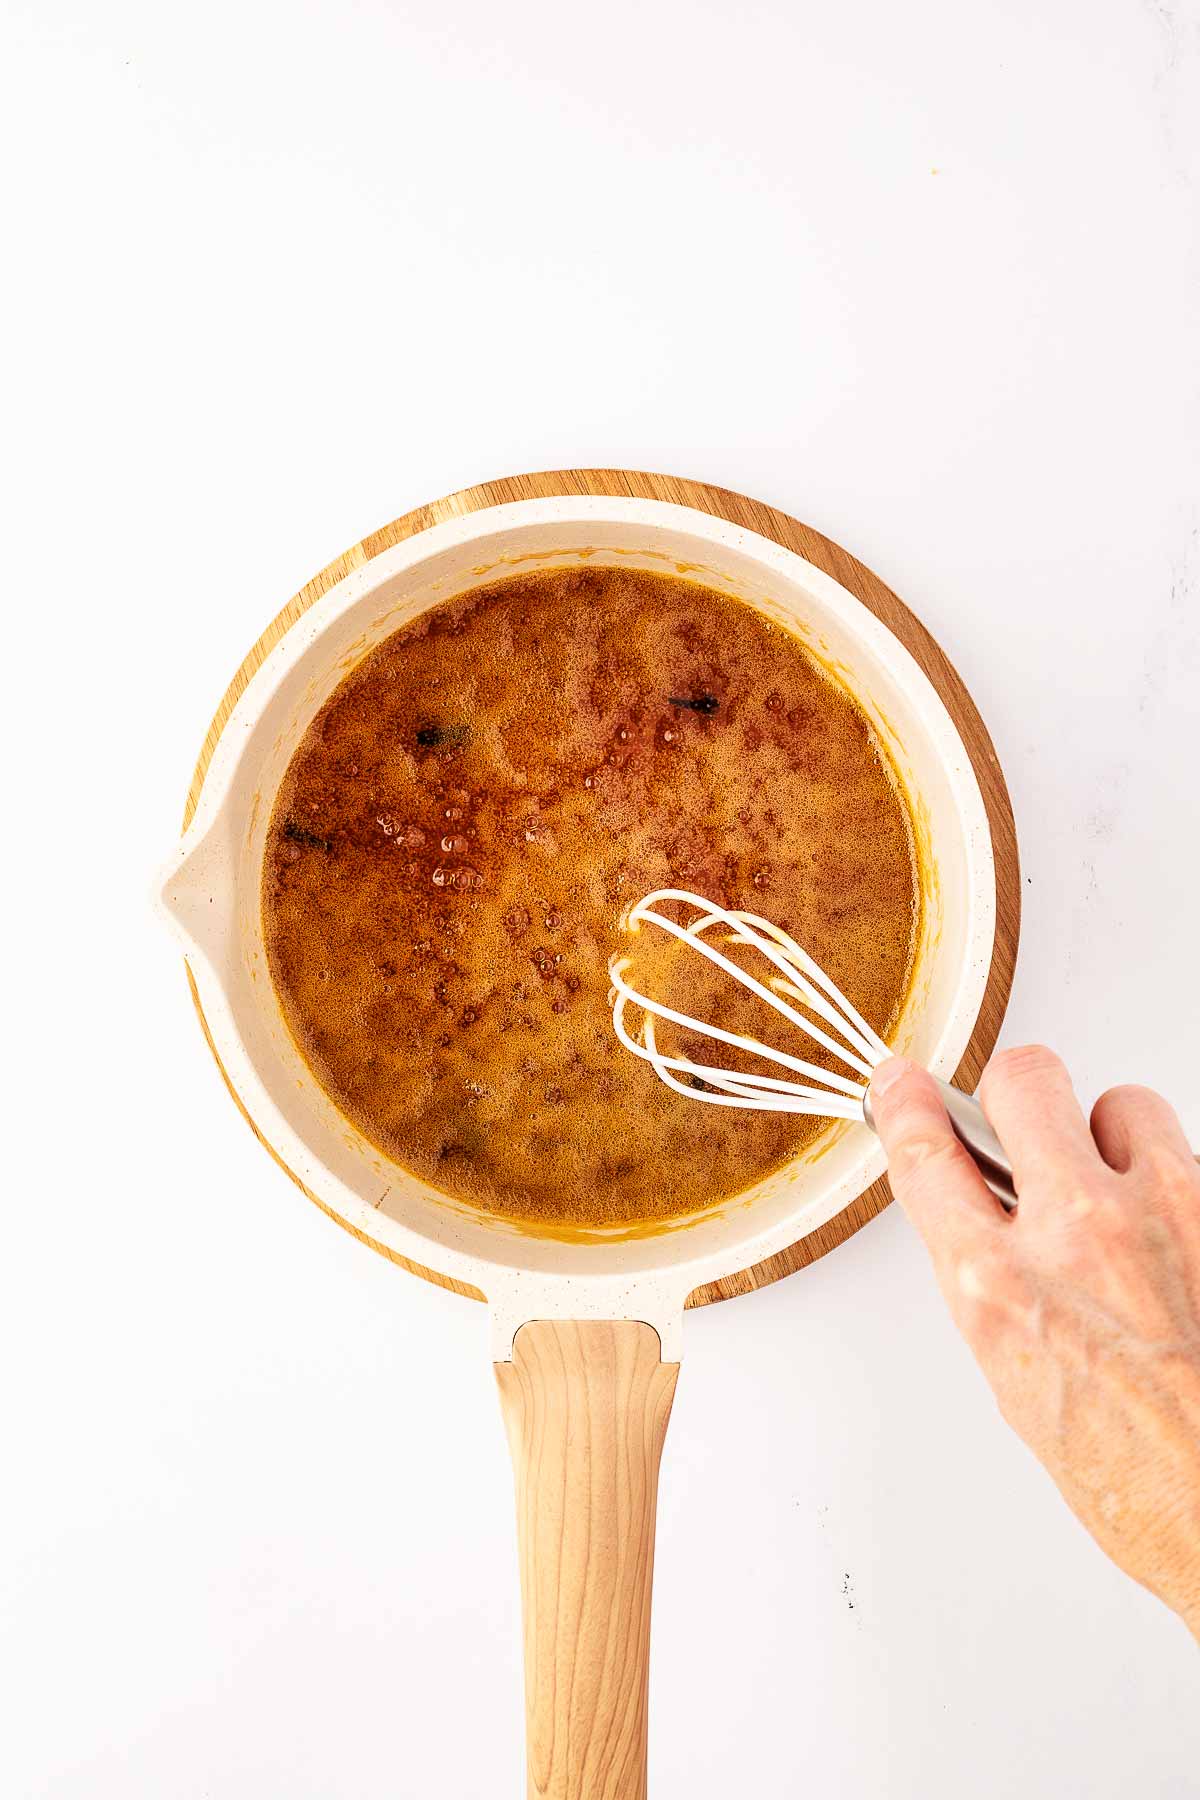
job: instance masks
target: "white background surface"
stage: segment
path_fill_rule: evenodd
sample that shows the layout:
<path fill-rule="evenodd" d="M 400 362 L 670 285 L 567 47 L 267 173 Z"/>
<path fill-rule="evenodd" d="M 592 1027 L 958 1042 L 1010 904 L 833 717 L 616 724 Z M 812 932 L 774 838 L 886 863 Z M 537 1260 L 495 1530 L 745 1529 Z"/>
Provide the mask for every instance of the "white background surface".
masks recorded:
<path fill-rule="evenodd" d="M 482 1310 L 406 1277 L 332 1227 L 262 1154 L 226 1097 L 195 1025 L 176 954 L 147 911 L 151 874 L 172 843 L 195 752 L 222 688 L 256 633 L 291 593 L 347 543 L 426 498 L 503 471 L 606 462 L 688 473 L 758 494 L 843 540 L 918 609 L 972 686 L 1009 774 L 1027 877 L 1023 942 L 1006 1041 L 1045 1036 L 1069 1057 L 1085 1097 L 1122 1078 L 1162 1085 L 1200 1142 L 1195 931 L 1200 574 L 1200 14 L 1193 0 L 745 1 L 459 4 L 7 0 L 0 131 L 6 174 L 5 835 L 11 915 L 3 997 L 13 1111 L 6 1134 L 4 1735 L 0 1786 L 16 1800 L 461 1800 L 519 1792 L 521 1719 L 514 1523 Z M 659 1796 L 1175 1800 L 1200 1788 L 1200 1659 L 1179 1623 L 1105 1564 L 996 1413 L 895 1210 L 815 1268 L 753 1298 L 692 1315 L 662 1480 L 652 1702 L 651 1785 Z"/>

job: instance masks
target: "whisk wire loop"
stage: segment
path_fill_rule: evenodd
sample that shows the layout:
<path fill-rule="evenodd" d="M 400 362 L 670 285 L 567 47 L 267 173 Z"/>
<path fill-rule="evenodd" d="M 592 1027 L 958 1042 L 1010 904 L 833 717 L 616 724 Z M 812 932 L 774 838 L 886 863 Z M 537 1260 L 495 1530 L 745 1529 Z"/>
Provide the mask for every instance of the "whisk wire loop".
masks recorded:
<path fill-rule="evenodd" d="M 865 1083 L 679 1011 L 637 989 L 625 978 L 632 959 L 620 956 L 611 963 L 614 1030 L 625 1048 L 651 1064 L 665 1085 L 693 1100 L 745 1109 L 862 1119 Z M 826 974 L 783 929 L 749 911 L 727 909 L 684 889 L 664 888 L 645 896 L 628 914 L 627 925 L 631 932 L 648 923 L 697 951 L 867 1082 L 874 1068 L 890 1054 L 887 1047 Z M 798 1082 L 763 1073 L 733 1070 L 665 1053 L 658 1044 L 654 1029 L 657 1018 L 772 1063 L 806 1079 Z M 759 952 L 775 972 L 764 983 L 720 950 L 703 935 L 717 925 L 727 929 L 726 943 Z M 695 909 L 698 916 L 686 925 L 655 909 L 657 902 L 675 902 Z M 624 1016 L 630 1005 L 642 1012 L 640 1027 L 631 1033 Z M 815 1018 L 800 1013 L 789 1001 L 798 1001 Z M 832 1037 L 815 1019 L 822 1019 L 839 1037 Z"/>

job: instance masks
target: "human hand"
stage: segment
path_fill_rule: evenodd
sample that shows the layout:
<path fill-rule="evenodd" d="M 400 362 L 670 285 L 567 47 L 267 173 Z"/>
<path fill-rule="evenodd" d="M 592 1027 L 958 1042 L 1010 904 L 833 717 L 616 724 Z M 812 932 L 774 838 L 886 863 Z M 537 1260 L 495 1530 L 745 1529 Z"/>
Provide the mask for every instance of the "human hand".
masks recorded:
<path fill-rule="evenodd" d="M 947 1305 L 994 1391 L 1003 1416 L 1043 1463 L 1074 1512 L 1113 1561 L 1177 1611 L 1200 1641 L 1200 1173 L 1173 1109 L 1150 1089 L 1122 1086 L 1103 1095 L 1086 1123 L 1062 1061 L 1046 1048 L 1031 1046 L 998 1054 L 984 1073 L 978 1097 L 1013 1163 L 1019 1208 L 1011 1218 L 998 1206 L 953 1131 L 930 1075 L 900 1057 L 879 1066 L 871 1082 L 872 1115 L 888 1155 L 892 1190 L 925 1240 Z"/>

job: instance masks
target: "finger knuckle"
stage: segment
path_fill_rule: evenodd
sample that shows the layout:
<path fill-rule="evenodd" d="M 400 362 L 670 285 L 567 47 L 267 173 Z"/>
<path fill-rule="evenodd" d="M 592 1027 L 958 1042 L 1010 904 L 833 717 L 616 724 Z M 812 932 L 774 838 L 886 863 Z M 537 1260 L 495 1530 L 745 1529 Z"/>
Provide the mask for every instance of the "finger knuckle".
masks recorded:
<path fill-rule="evenodd" d="M 1027 1045 L 1010 1047 L 994 1055 L 985 1069 L 980 1086 L 984 1094 L 1012 1083 L 1060 1075 L 1064 1066 L 1060 1058 L 1045 1045 L 1035 1043 Z"/>
<path fill-rule="evenodd" d="M 999 1250 L 976 1247 L 956 1258 L 949 1272 L 949 1299 L 952 1310 L 965 1336 L 977 1346 L 993 1342 L 1004 1333 L 1020 1312 L 1021 1289 L 1009 1256 Z"/>
<path fill-rule="evenodd" d="M 1169 1143 L 1155 1142 L 1145 1146 L 1139 1157 L 1139 1173 L 1153 1190 L 1155 1199 L 1168 1205 L 1195 1209 L 1200 1203 L 1200 1164 L 1186 1152 Z"/>
<path fill-rule="evenodd" d="M 1142 1084 L 1127 1083 L 1115 1085 L 1104 1091 L 1096 1102 L 1096 1106 L 1108 1108 L 1134 1105 L 1140 1106 L 1148 1102 L 1158 1105 L 1160 1098 L 1154 1090 Z"/>
<path fill-rule="evenodd" d="M 909 1181 L 936 1184 L 962 1167 L 965 1154 L 955 1139 L 926 1130 L 919 1129 L 906 1136 L 893 1152 L 890 1165 L 901 1178 Z"/>
<path fill-rule="evenodd" d="M 1157 1113 L 1161 1106 L 1161 1099 L 1151 1088 L 1136 1084 L 1120 1084 L 1105 1090 L 1096 1101 L 1092 1110 L 1092 1120 L 1114 1122 L 1123 1118 L 1134 1117 L 1153 1111 Z"/>
<path fill-rule="evenodd" d="M 997 1306 L 1011 1299 L 1014 1284 L 1011 1264 L 1008 1258 L 995 1249 L 974 1249 L 970 1254 L 960 1255 L 955 1264 L 954 1276 L 959 1294 L 966 1301 L 983 1306 Z"/>
<path fill-rule="evenodd" d="M 1101 1184 L 1093 1180 L 1066 1182 L 1054 1193 L 1052 1208 L 1047 1210 L 1046 1223 L 1061 1241 L 1066 1233 L 1084 1236 L 1094 1230 L 1097 1215 L 1108 1202 Z"/>
<path fill-rule="evenodd" d="M 1105 1267 L 1111 1270 L 1141 1254 L 1142 1209 L 1134 1203 L 1132 1194 L 1117 1181 L 1085 1183 L 1062 1192 L 1053 1214 L 1046 1218 L 1040 1246 L 1046 1265 L 1062 1273 L 1086 1274 Z"/>

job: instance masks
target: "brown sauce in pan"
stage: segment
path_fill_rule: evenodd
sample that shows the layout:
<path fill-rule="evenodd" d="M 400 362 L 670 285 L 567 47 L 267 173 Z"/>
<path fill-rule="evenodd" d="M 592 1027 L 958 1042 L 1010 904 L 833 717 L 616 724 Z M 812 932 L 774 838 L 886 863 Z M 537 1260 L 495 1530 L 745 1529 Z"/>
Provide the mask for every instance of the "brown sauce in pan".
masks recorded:
<path fill-rule="evenodd" d="M 766 915 L 793 933 L 885 1037 L 905 998 L 920 916 L 919 871 L 908 814 L 865 716 L 790 634 L 744 605 L 689 581 L 604 566 L 513 575 L 434 608 L 384 641 L 341 683 L 308 730 L 285 773 L 270 822 L 261 895 L 270 970 L 285 1018 L 314 1075 L 337 1106 L 385 1155 L 447 1194 L 491 1212 L 559 1228 L 667 1220 L 740 1193 L 797 1153 L 824 1129 L 823 1121 L 704 1105 L 671 1092 L 616 1042 L 610 1019 L 608 962 L 615 952 L 636 954 L 635 975 L 679 1008 L 825 1061 L 699 957 L 620 930 L 622 911 L 649 890 L 673 884 Z"/>

